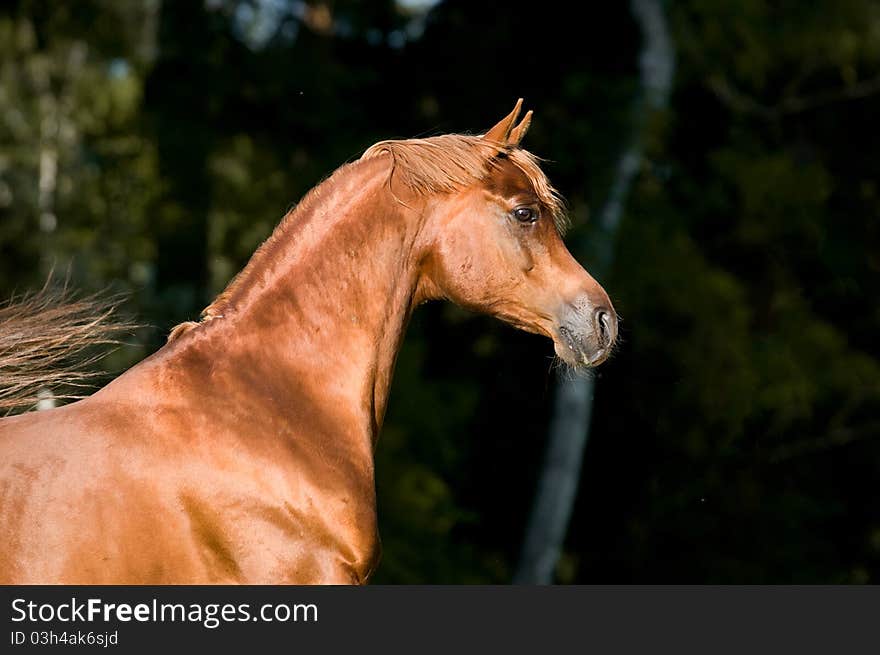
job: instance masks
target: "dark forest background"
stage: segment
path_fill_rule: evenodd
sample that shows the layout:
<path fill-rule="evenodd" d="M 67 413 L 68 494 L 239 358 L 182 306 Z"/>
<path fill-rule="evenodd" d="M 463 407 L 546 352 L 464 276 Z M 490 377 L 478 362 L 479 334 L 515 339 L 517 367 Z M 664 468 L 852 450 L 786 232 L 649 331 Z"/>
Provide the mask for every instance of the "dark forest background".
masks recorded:
<path fill-rule="evenodd" d="M 664 4 L 677 64 L 669 109 L 650 115 L 642 161 L 614 245 L 613 265 L 601 278 L 623 319 L 620 351 L 597 372 L 595 406 L 577 500 L 555 579 L 563 583 L 878 583 L 880 573 L 880 3 L 869 0 L 675 0 Z M 631 138 L 641 36 L 625 2 L 585 3 L 573 17 L 568 2 L 548 0 L 527 5 L 466 1 L 97 0 L 68 3 L 22 0 L 0 7 L 0 297 L 41 286 L 51 270 L 68 272 L 74 286 L 91 291 L 108 288 L 129 294 L 124 311 L 148 324 L 102 364 L 117 373 L 161 346 L 171 325 L 193 318 L 243 265 L 289 206 L 331 171 L 379 139 L 486 129 L 523 97 L 536 116 L 525 146 L 548 161 L 544 169 L 568 199 L 582 262 L 590 269 L 591 213 L 605 200 L 619 153 Z M 401 355 L 377 458 L 380 527 L 384 553 L 375 583 L 504 583 L 513 576 L 540 468 L 555 383 L 550 342 L 438 303 L 417 311 Z"/>

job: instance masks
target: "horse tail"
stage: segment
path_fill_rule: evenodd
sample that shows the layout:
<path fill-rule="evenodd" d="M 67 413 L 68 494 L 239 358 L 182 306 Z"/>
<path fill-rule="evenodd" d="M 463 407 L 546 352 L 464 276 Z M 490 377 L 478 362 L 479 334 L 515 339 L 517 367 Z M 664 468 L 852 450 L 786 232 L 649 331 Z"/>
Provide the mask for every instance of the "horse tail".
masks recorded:
<path fill-rule="evenodd" d="M 94 364 L 106 355 L 106 346 L 121 343 L 118 339 L 122 332 L 130 332 L 138 326 L 120 318 L 117 311 L 122 298 L 98 295 L 78 296 L 66 288 L 53 288 L 47 283 L 40 291 L 13 298 L 0 306 L 0 415 L 34 407 L 43 399 L 72 399 L 84 397 L 83 391 L 94 387 L 95 380 L 103 373 L 94 369 Z"/>

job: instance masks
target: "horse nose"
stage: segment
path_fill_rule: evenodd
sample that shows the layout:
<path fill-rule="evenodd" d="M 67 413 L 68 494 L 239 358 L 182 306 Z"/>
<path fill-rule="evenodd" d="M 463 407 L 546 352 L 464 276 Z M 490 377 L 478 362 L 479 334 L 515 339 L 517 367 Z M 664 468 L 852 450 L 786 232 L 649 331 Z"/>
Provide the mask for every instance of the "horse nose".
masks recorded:
<path fill-rule="evenodd" d="M 593 313 L 593 319 L 596 332 L 599 337 L 600 347 L 604 348 L 609 346 L 614 343 L 617 335 L 617 318 L 614 311 L 605 307 L 599 307 Z"/>

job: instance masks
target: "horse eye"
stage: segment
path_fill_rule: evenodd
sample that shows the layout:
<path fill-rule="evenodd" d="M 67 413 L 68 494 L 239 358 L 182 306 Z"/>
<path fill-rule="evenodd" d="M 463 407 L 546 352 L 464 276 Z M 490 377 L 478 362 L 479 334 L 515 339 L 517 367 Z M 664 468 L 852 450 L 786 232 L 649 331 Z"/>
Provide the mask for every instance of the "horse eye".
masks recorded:
<path fill-rule="evenodd" d="M 523 223 L 534 223 L 537 219 L 537 213 L 533 208 L 524 206 L 513 209 L 513 216 L 519 221 Z"/>

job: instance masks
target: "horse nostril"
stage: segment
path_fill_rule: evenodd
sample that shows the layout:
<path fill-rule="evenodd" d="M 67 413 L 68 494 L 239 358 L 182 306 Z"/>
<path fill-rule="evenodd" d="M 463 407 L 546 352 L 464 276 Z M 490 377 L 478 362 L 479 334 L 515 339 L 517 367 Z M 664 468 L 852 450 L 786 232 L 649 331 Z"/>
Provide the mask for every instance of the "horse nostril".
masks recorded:
<path fill-rule="evenodd" d="M 617 322 L 616 317 L 613 312 L 603 308 L 599 308 L 594 313 L 594 318 L 602 346 L 609 345 L 615 341 L 617 330 Z"/>

